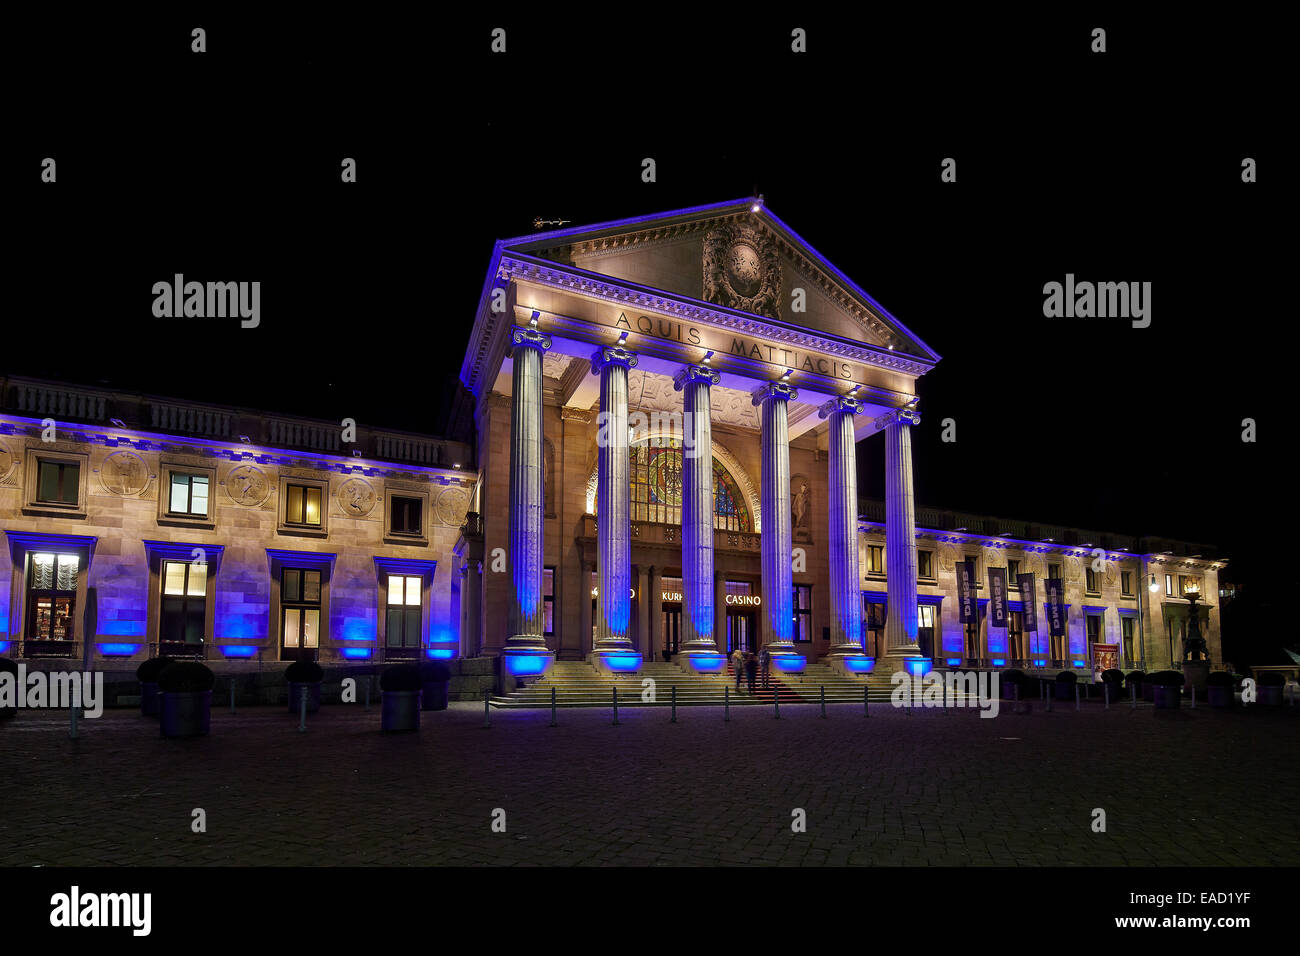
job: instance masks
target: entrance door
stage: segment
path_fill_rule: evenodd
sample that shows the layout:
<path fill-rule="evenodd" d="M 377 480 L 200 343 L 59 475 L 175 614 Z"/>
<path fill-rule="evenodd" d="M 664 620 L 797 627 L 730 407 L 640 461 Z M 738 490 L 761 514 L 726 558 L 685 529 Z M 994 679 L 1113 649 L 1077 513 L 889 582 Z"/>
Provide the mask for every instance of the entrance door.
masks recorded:
<path fill-rule="evenodd" d="M 757 653 L 759 649 L 759 637 L 753 612 L 729 609 L 727 615 L 727 654 L 738 648 L 747 653 L 752 652 Z"/>
<path fill-rule="evenodd" d="M 665 661 L 670 660 L 672 655 L 678 654 L 681 635 L 682 613 L 682 604 L 666 604 L 662 605 L 662 625 L 661 646 Z"/>

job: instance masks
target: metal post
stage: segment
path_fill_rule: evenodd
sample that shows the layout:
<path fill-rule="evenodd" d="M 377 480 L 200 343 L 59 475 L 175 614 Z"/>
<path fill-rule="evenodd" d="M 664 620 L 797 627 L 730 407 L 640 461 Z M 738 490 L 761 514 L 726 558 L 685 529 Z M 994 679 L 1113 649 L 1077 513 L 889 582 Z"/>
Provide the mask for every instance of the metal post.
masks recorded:
<path fill-rule="evenodd" d="M 869 687 L 864 685 L 864 717 L 869 717 Z"/>
<path fill-rule="evenodd" d="M 1191 687 L 1191 692 L 1190 709 L 1195 709 L 1196 703 L 1196 688 L 1194 684 Z"/>
<path fill-rule="evenodd" d="M 370 699 L 371 685 L 372 677 L 368 673 L 365 677 L 365 710 L 370 710 Z"/>
<path fill-rule="evenodd" d="M 1080 691 L 1077 680 L 1074 687 L 1075 693 L 1076 711 L 1080 710 Z"/>
<path fill-rule="evenodd" d="M 826 717 L 825 698 L 824 689 L 824 685 L 819 687 L 820 695 L 820 717 L 825 720 Z"/>
<path fill-rule="evenodd" d="M 306 690 L 306 684 L 300 685 L 300 722 L 298 732 L 305 732 L 306 728 L 307 701 L 308 695 Z"/>
<path fill-rule="evenodd" d="M 1130 709 L 1136 709 L 1136 685 L 1130 682 L 1130 699 L 1131 697 Z"/>
<path fill-rule="evenodd" d="M 552 685 L 551 692 L 551 727 L 557 726 L 557 697 L 556 688 Z"/>
<path fill-rule="evenodd" d="M 943 699 L 942 713 L 946 717 L 948 708 L 947 689 L 946 679 L 941 684 Z M 955 700 L 955 693 L 954 698 Z"/>
<path fill-rule="evenodd" d="M 618 717 L 618 706 L 617 687 L 615 686 L 612 690 L 613 704 L 613 724 L 616 725 L 620 724 Z"/>
<path fill-rule="evenodd" d="M 724 722 L 729 722 L 729 686 L 724 686 Z"/>
<path fill-rule="evenodd" d="M 235 678 L 232 674 L 230 681 L 230 713 L 234 714 L 236 710 L 235 701 Z"/>
<path fill-rule="evenodd" d="M 490 727 L 490 690 L 486 689 L 484 691 L 484 722 L 483 726 L 485 729 Z"/>
<path fill-rule="evenodd" d="M 774 719 L 780 719 L 779 706 L 779 695 L 774 693 Z"/>
<path fill-rule="evenodd" d="M 1104 702 L 1104 710 L 1110 710 L 1109 693 L 1109 682 L 1103 682 Z"/>
<path fill-rule="evenodd" d="M 1046 696 L 1047 704 L 1047 712 L 1053 712 L 1054 695 L 1054 685 L 1049 691 Z"/>
<path fill-rule="evenodd" d="M 69 735 L 71 739 L 78 739 L 78 715 L 79 708 L 78 706 L 77 695 L 70 694 L 70 718 Z"/>
<path fill-rule="evenodd" d="M 676 689 L 674 684 L 671 688 L 671 722 L 677 722 L 676 713 Z"/>

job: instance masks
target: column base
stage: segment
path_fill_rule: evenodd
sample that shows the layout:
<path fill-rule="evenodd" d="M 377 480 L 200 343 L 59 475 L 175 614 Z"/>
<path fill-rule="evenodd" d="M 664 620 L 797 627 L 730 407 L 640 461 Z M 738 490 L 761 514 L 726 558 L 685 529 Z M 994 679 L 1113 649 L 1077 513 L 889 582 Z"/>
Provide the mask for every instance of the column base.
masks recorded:
<path fill-rule="evenodd" d="M 889 649 L 883 659 L 887 671 L 891 674 L 902 669 L 912 675 L 925 675 L 932 667 L 932 660 L 921 655 L 919 645 L 911 644 Z"/>
<path fill-rule="evenodd" d="M 841 646 L 833 649 L 830 655 L 821 659 L 834 670 L 850 676 L 865 676 L 871 673 L 875 668 L 877 663 L 876 658 L 866 655 L 860 647 Z"/>
<path fill-rule="evenodd" d="M 598 673 L 616 675 L 638 673 L 643 667 L 643 655 L 628 642 L 626 645 L 599 647 L 593 650 L 588 659 Z"/>
<path fill-rule="evenodd" d="M 505 674 L 516 679 L 540 677 L 550 669 L 555 659 L 555 652 L 547 648 L 542 637 L 535 635 L 517 635 L 510 638 L 502 653 Z"/>
<path fill-rule="evenodd" d="M 774 641 L 766 645 L 766 649 L 771 656 L 771 665 L 773 670 L 781 673 L 794 674 L 801 674 L 805 671 L 808 661 L 807 656 L 799 654 L 791 641 Z"/>
<path fill-rule="evenodd" d="M 673 656 L 672 662 L 680 668 L 689 673 L 710 674 L 718 674 L 725 671 L 727 662 L 727 656 L 711 648 L 694 648 Z"/>

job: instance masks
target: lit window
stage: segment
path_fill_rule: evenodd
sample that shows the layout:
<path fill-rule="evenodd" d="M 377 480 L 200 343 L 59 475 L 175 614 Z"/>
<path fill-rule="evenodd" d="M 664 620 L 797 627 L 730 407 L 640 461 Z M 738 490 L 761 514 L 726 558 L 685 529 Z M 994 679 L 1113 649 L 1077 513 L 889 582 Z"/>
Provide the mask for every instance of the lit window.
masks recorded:
<path fill-rule="evenodd" d="M 316 569 L 283 568 L 281 583 L 282 657 L 293 658 L 303 649 L 319 649 L 321 605 L 321 571 Z"/>
<path fill-rule="evenodd" d="M 205 639 L 206 616 L 207 565 L 180 561 L 165 561 L 162 566 L 163 592 L 160 611 L 159 644 L 201 644 Z"/>
<path fill-rule="evenodd" d="M 169 512 L 175 514 L 206 517 L 208 513 L 209 480 L 206 476 L 192 475 L 173 472 L 171 476 L 169 507 Z"/>
<path fill-rule="evenodd" d="M 289 484 L 287 490 L 286 514 L 285 519 L 286 524 L 320 527 L 321 523 L 321 491 L 319 487 Z"/>
<path fill-rule="evenodd" d="M 422 578 L 417 575 L 399 575 L 389 574 L 388 579 L 386 617 L 386 643 L 388 648 L 419 648 L 421 644 L 420 626 L 422 603 Z"/>
<path fill-rule="evenodd" d="M 811 600 L 812 589 L 810 585 L 795 585 L 793 594 L 794 618 L 793 640 L 799 642 L 808 642 L 812 640 L 812 630 L 811 617 L 812 613 Z"/>

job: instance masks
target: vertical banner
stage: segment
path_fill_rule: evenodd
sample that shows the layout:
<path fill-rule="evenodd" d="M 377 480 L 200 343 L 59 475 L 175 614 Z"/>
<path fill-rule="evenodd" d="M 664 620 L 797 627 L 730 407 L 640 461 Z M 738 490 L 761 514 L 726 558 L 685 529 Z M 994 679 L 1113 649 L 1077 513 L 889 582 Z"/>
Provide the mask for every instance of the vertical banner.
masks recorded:
<path fill-rule="evenodd" d="M 990 567 L 987 572 L 989 580 L 990 592 L 990 600 L 991 626 L 1005 628 L 1009 626 L 1006 586 L 1006 569 L 999 567 Z"/>
<path fill-rule="evenodd" d="M 1026 632 L 1036 634 L 1038 628 L 1036 604 L 1035 576 L 1031 573 L 1022 573 L 1017 575 L 1017 583 L 1021 593 L 1024 605 L 1023 618 L 1023 625 Z"/>
<path fill-rule="evenodd" d="M 956 572 L 959 607 L 959 622 L 963 624 L 978 622 L 977 612 L 975 606 L 975 566 L 973 561 L 961 561 L 956 564 Z"/>
<path fill-rule="evenodd" d="M 1047 578 L 1045 583 L 1049 632 L 1052 637 L 1061 637 L 1065 635 L 1065 609 L 1063 579 L 1059 578 Z"/>

